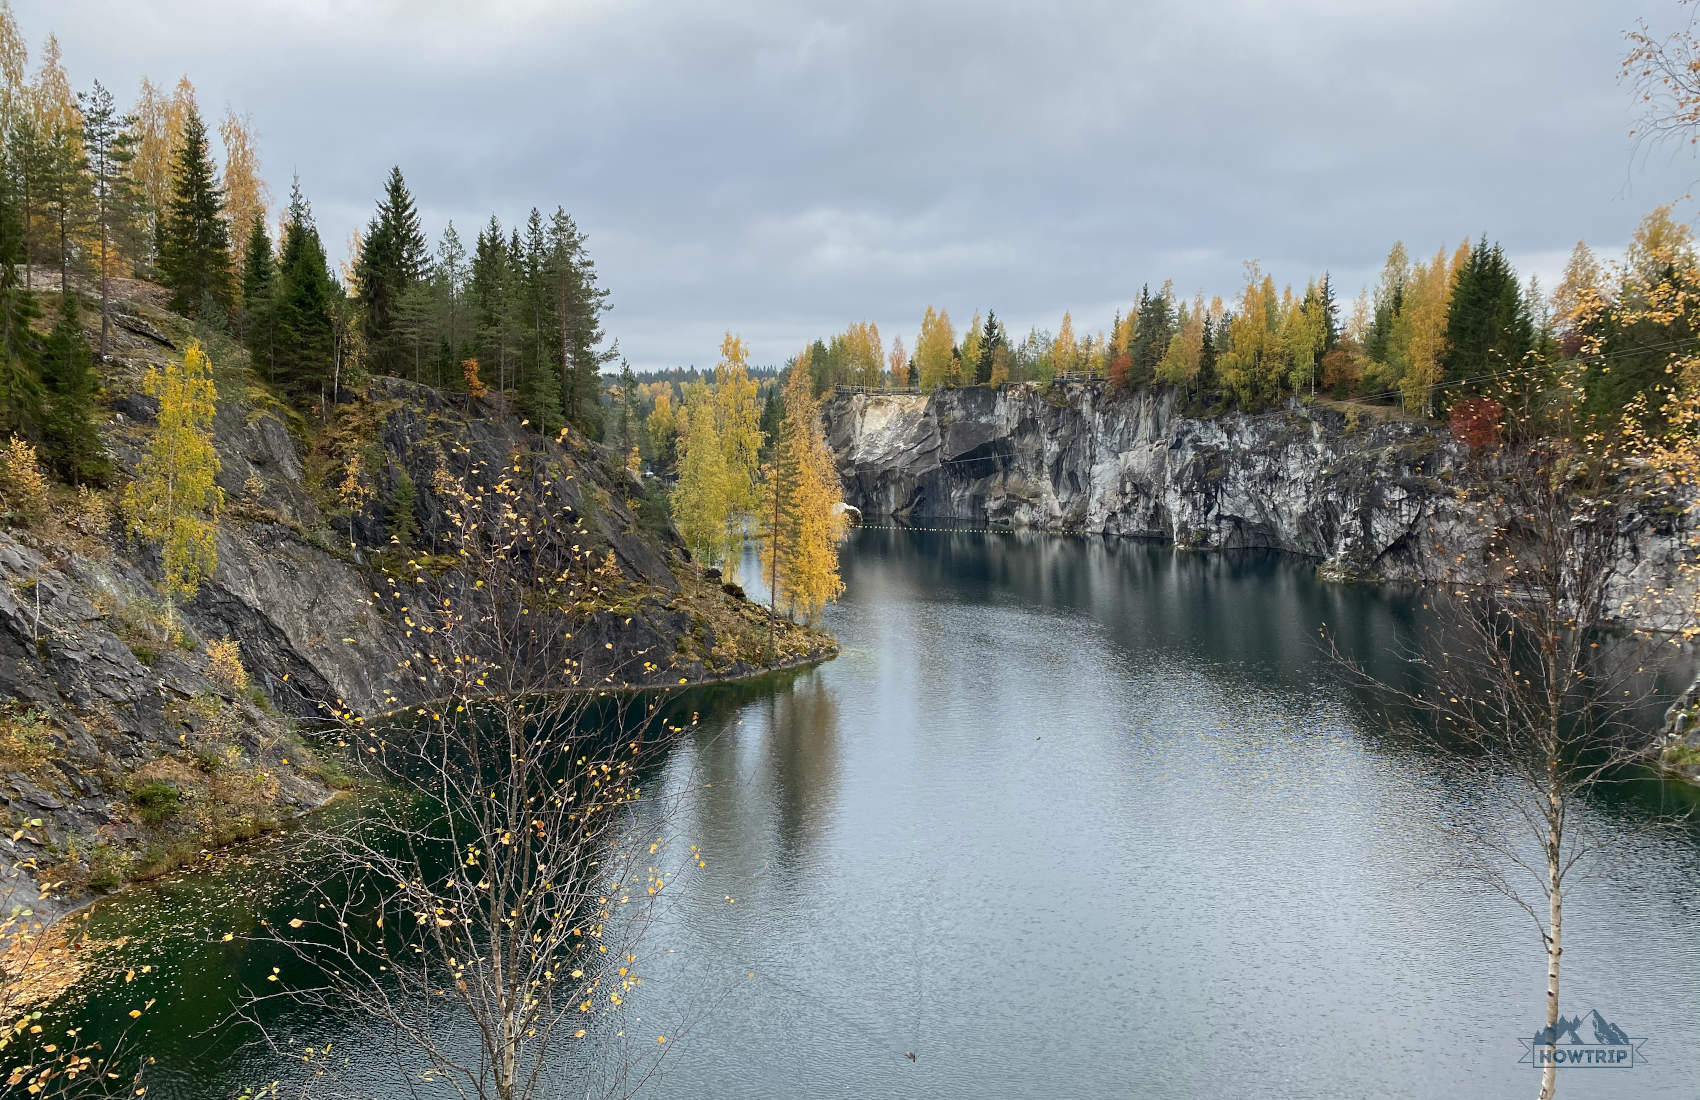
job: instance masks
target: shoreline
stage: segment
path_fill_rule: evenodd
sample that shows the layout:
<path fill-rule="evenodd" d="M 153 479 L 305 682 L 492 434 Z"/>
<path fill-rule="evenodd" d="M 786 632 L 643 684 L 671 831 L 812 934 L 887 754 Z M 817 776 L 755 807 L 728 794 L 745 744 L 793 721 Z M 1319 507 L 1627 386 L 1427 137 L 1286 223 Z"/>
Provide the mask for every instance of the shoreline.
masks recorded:
<path fill-rule="evenodd" d="M 629 694 L 647 691 L 682 693 L 698 688 L 757 680 L 765 676 L 798 670 L 834 659 L 840 654 L 840 647 L 834 638 L 828 648 L 789 659 L 776 665 L 671 684 L 632 684 L 561 689 L 563 693 Z M 139 887 L 195 866 L 192 861 L 186 861 L 145 876 L 129 879 L 108 890 L 83 896 L 62 908 L 45 914 L 40 896 L 34 906 L 18 906 L 30 914 L 28 935 L 38 938 L 50 934 L 67 920 Z M 208 857 L 236 852 L 256 842 L 288 832 L 310 817 L 344 798 L 353 796 L 358 787 L 330 788 L 324 798 L 281 819 L 276 826 L 208 850 Z M 19 932 L 0 944 L 1 959 L 23 933 Z M 409 708 L 399 708 L 373 717 L 379 719 L 394 716 Z M 433 700 L 422 700 L 409 706 L 417 706 Z"/>

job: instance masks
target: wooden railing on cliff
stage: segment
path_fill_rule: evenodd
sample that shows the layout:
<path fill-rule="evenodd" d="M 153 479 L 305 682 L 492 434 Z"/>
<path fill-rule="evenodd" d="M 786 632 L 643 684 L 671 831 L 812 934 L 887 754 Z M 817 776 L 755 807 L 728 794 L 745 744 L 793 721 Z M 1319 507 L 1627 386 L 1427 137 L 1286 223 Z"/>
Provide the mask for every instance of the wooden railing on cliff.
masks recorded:
<path fill-rule="evenodd" d="M 877 387 L 842 385 L 834 386 L 836 395 L 883 394 L 918 395 L 922 392 L 918 387 Z"/>

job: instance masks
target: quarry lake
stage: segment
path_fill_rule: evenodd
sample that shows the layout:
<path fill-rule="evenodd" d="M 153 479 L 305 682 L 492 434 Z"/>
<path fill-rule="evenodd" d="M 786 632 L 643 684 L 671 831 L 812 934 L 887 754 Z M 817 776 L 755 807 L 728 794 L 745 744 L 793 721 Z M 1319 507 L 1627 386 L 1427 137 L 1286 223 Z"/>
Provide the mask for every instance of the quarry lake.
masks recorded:
<path fill-rule="evenodd" d="M 668 827 L 708 858 L 644 943 L 657 953 L 633 1012 L 647 1020 L 690 1020 L 641 1092 L 654 1097 L 1448 1097 L 1534 1095 L 1537 1075 L 1517 1060 L 1543 1014 L 1544 962 L 1533 922 L 1508 900 L 1470 885 L 1449 818 L 1506 813 L 1380 719 L 1317 646 L 1322 624 L 1382 675 L 1399 675 L 1398 644 L 1420 626 L 1420 602 L 1409 592 L 1321 584 L 1302 558 L 1189 552 L 1139 542 L 1000 533 L 859 529 L 844 550 L 845 597 L 825 617 L 844 652 L 819 668 L 691 693 L 677 705 L 701 716 L 652 781 L 679 805 Z M 1655 824 L 1686 805 L 1684 793 L 1647 781 L 1584 808 L 1612 843 L 1568 896 L 1563 1011 L 1600 1014 L 1647 1044 L 1636 1068 L 1561 1074 L 1560 1096 L 1693 1097 L 1700 1069 L 1700 832 Z M 149 1097 L 235 1097 L 243 1087 L 299 1076 L 302 1065 L 258 1046 L 230 1009 L 241 986 L 260 987 L 276 960 L 240 938 L 260 918 L 286 919 L 290 903 L 267 870 L 287 838 L 220 861 L 216 870 L 131 890 L 96 909 L 89 924 L 147 971 L 131 985 L 84 989 L 76 1012 L 98 1031 L 134 1001 L 157 999 L 128 1040 L 158 1058 Z M 352 1092 L 385 1098 L 433 1092 L 387 1078 L 345 1041 L 344 1020 L 296 1015 L 273 1030 L 351 1059 Z M 607 1061 L 625 1040 L 596 1035 L 561 1056 Z"/>

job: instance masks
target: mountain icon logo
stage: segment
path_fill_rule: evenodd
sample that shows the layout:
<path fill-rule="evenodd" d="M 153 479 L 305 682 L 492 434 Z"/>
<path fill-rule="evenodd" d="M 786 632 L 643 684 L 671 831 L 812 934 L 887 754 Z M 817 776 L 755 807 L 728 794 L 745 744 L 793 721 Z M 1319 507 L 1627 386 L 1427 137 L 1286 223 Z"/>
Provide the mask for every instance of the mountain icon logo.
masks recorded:
<path fill-rule="evenodd" d="M 1647 1060 L 1641 1048 L 1646 1042 L 1646 1038 L 1634 1038 L 1594 1008 L 1584 1015 L 1566 1017 L 1561 1014 L 1554 1024 L 1537 1029 L 1532 1038 L 1520 1039 L 1525 1051 L 1519 1062 L 1537 1067 L 1630 1069 Z"/>

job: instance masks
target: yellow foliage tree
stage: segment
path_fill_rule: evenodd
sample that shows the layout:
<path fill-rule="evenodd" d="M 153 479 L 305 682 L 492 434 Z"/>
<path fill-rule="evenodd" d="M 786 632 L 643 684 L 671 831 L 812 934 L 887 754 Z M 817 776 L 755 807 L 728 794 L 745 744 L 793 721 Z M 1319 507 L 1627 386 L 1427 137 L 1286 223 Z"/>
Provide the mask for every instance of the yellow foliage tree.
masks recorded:
<path fill-rule="evenodd" d="M 1551 299 L 1552 322 L 1561 342 L 1574 338 L 1577 333 L 1578 322 L 1597 315 L 1607 303 L 1608 291 L 1602 266 L 1586 243 L 1580 239 L 1573 248 L 1562 278 Z"/>
<path fill-rule="evenodd" d="M 28 108 L 28 92 L 26 83 L 27 47 L 9 3 L 0 3 L 0 131 L 11 133 Z"/>
<path fill-rule="evenodd" d="M 1204 303 L 1200 294 L 1190 309 L 1184 303 L 1179 307 L 1176 329 L 1155 372 L 1158 381 L 1172 385 L 1187 385 L 1196 377 L 1202 358 L 1204 331 Z"/>
<path fill-rule="evenodd" d="M 264 217 L 270 192 L 259 174 L 258 156 L 249 119 L 227 109 L 226 116 L 220 124 L 219 133 L 225 152 L 223 182 L 225 190 L 225 213 L 233 241 L 243 242 L 256 214 Z"/>
<path fill-rule="evenodd" d="M 902 388 L 908 386 L 908 357 L 902 338 L 899 336 L 894 339 L 888 355 L 889 384 L 894 387 Z"/>
<path fill-rule="evenodd" d="M 211 437 L 217 397 L 208 360 L 198 342 L 191 343 L 182 361 L 170 360 L 163 370 L 149 369 L 143 379 L 143 391 L 160 402 L 157 425 L 131 485 L 125 490 L 124 509 L 130 530 L 160 547 L 169 619 L 174 615 L 175 600 L 193 598 L 201 582 L 216 566 L 217 513 L 224 497 L 215 480 L 221 466 Z"/>
<path fill-rule="evenodd" d="M 684 406 L 678 418 L 679 440 L 678 480 L 671 497 L 674 522 L 680 536 L 695 559 L 711 566 L 720 566 L 726 558 L 726 520 L 732 512 L 724 449 L 717 428 L 712 396 L 707 386 L 699 382 L 687 387 Z"/>
<path fill-rule="evenodd" d="M 169 96 L 147 78 L 143 79 L 135 114 L 136 155 L 132 163 L 132 171 L 145 198 L 149 214 L 155 222 L 164 216 L 171 196 L 174 159 L 181 143 L 183 127 L 195 104 L 194 88 L 185 75 Z"/>
<path fill-rule="evenodd" d="M 775 611 L 782 599 L 791 618 L 800 612 L 809 622 L 817 621 L 826 603 L 843 591 L 837 548 L 845 527 L 836 468 L 821 425 L 819 407 L 807 371 L 800 366 L 807 362 L 807 348 L 789 370 L 783 393 L 784 412 L 769 479 L 763 524 L 762 561 Z"/>
<path fill-rule="evenodd" d="M 730 581 L 736 578 L 738 550 L 742 546 L 744 517 L 757 507 L 759 456 L 764 440 L 760 425 L 761 406 L 756 382 L 748 377 L 748 345 L 729 331 L 723 339 L 721 360 L 715 369 L 714 402 L 715 431 L 722 448 L 726 480 L 725 553 L 722 568 Z"/>
<path fill-rule="evenodd" d="M 1228 341 L 1220 356 L 1219 367 L 1224 385 L 1233 392 L 1240 404 L 1247 408 L 1260 408 L 1277 390 L 1284 360 L 1279 347 L 1280 306 L 1271 278 L 1263 274 L 1257 261 L 1246 261 L 1246 280 L 1239 306 L 1229 326 Z"/>
<path fill-rule="evenodd" d="M 678 418 L 679 479 L 672 496 L 675 522 L 681 536 L 696 558 L 721 569 L 728 581 L 735 580 L 746 518 L 758 508 L 759 453 L 763 442 L 757 384 L 748 377 L 748 346 L 742 339 L 728 332 L 722 343 L 722 358 L 715 371 L 713 388 L 697 382 L 687 388 L 685 408 Z"/>
<path fill-rule="evenodd" d="M 678 421 L 673 407 L 670 388 L 660 390 L 655 396 L 652 409 L 644 424 L 654 453 L 658 456 L 670 455 L 678 434 Z"/>
<path fill-rule="evenodd" d="M 954 385 L 963 385 L 972 382 L 977 364 L 980 358 L 982 347 L 982 319 L 980 313 L 976 310 L 962 339 L 960 347 L 960 356 L 953 361 L 953 366 L 960 373 L 952 379 Z"/>
<path fill-rule="evenodd" d="M 837 379 L 848 385 L 873 388 L 879 385 L 884 363 L 883 343 L 876 324 L 869 322 L 854 322 L 848 326 L 845 332 L 833 338 L 832 349 L 837 361 Z"/>
<path fill-rule="evenodd" d="M 1441 360 L 1446 348 L 1446 335 L 1455 263 L 1469 256 L 1469 243 L 1467 239 L 1450 262 L 1443 248 L 1426 264 L 1418 263 L 1411 271 L 1404 295 L 1398 328 L 1404 339 L 1405 359 L 1400 385 L 1406 407 L 1413 412 L 1429 412 L 1435 387 L 1441 381 L 1444 371 Z"/>
<path fill-rule="evenodd" d="M 1079 350 L 1075 335 L 1071 314 L 1066 310 L 1052 345 L 1052 360 L 1054 372 L 1058 374 L 1070 373 L 1078 369 L 1079 361 Z"/>
<path fill-rule="evenodd" d="M 925 311 L 915 349 L 915 356 L 921 389 L 931 391 L 948 382 L 954 344 L 954 331 L 947 311 L 935 310 L 930 304 Z"/>

